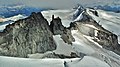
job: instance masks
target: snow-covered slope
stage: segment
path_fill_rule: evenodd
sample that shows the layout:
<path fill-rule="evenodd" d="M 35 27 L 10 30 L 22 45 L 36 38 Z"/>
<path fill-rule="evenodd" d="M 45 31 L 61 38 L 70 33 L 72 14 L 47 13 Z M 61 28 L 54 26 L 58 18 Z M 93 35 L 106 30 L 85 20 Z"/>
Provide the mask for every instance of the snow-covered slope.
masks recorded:
<path fill-rule="evenodd" d="M 93 39 L 92 37 L 88 36 L 87 35 L 83 34 L 82 33 L 76 30 L 74 30 L 72 31 L 72 35 L 75 38 L 75 42 L 72 42 L 73 44 L 71 45 L 74 51 L 79 54 L 83 53 L 84 56 L 81 58 L 81 62 L 78 62 L 78 65 L 77 65 L 77 62 L 75 62 L 75 63 L 73 62 L 76 66 L 73 65 L 73 66 L 71 65 L 71 67 L 76 67 L 79 66 L 79 64 L 81 64 L 81 67 L 87 67 L 88 62 L 84 62 L 82 63 L 82 61 L 84 61 L 84 59 L 86 59 L 86 61 L 90 60 L 89 62 L 93 62 L 90 59 L 91 59 L 90 57 L 93 57 L 98 59 L 98 61 L 95 60 L 94 62 L 102 61 L 103 64 L 104 62 L 107 63 L 109 66 L 108 67 L 119 67 L 120 66 L 120 61 L 119 61 L 120 60 L 120 56 L 116 55 L 114 52 L 110 51 L 103 48 L 102 48 L 102 46 L 99 45 L 98 43 L 92 40 Z M 111 21 L 116 21 L 116 19 L 111 19 L 111 21 L 107 20 L 105 22 L 104 19 L 110 19 L 112 17 L 112 18 L 115 18 L 115 16 L 118 17 L 117 15 L 114 14 L 113 12 L 113 15 L 109 15 L 108 17 L 104 12 L 101 12 L 102 10 L 99 10 L 101 13 L 99 13 L 99 17 L 95 16 L 93 13 L 90 12 L 87 8 L 87 13 L 94 18 L 93 19 L 95 19 L 97 22 L 101 23 L 102 26 L 106 29 L 108 30 L 111 31 L 111 30 L 115 30 L 116 32 L 115 34 L 117 34 L 117 31 L 116 30 L 120 29 L 119 27 L 120 25 L 116 25 L 116 23 L 111 22 Z M 49 20 L 52 18 L 50 17 L 51 15 L 55 15 L 56 17 L 59 16 L 61 18 L 61 20 L 63 20 L 62 22 L 64 26 L 66 26 L 66 21 L 64 21 L 64 18 L 65 20 L 69 20 L 69 17 L 73 16 L 75 10 L 67 10 L 67 13 L 65 13 L 66 10 L 55 10 L 53 11 L 53 10 L 49 11 L 48 12 L 46 11 L 45 12 L 42 12 L 45 17 L 46 18 Z M 101 63 L 96 63 L 101 65 L 97 65 L 93 63 L 91 63 L 91 65 L 88 66 L 95 67 L 98 66 L 98 67 L 100 66 L 100 67 L 104 67 L 104 66 L 101 66 L 102 65 Z M 94 29 L 98 29 L 95 27 L 91 25 L 88 24 L 84 25 L 89 28 L 90 27 L 94 28 Z M 87 30 L 87 28 L 82 29 L 85 32 Z M 57 41 L 57 43 L 61 44 L 61 42 L 60 41 Z M 87 58 L 90 58 L 90 59 L 86 59 L 86 56 L 85 55 L 87 55 Z M 114 25 L 111 27 L 109 25 Z M 62 13 L 65 13 L 63 16 Z M 68 22 L 68 26 L 70 23 Z M 49 15 L 48 15 L 48 12 L 49 12 Z M 74 20 L 71 20 L 71 21 L 74 21 Z M 71 51 L 70 49 L 69 51 Z M 67 66 L 70 67 L 70 66 Z M 101 15 L 103 15 L 101 16 Z M 103 19 L 103 18 L 105 18 Z M 100 19 L 98 20 L 98 19 Z M 57 39 L 55 38 L 55 39 Z M 82 64 L 84 64 L 82 65 Z M 66 14 L 67 14 L 67 15 Z M 115 15 L 115 16 L 114 15 Z M 114 17 L 113 16 L 114 16 Z M 100 21 L 100 22 L 99 21 Z M 101 21 L 102 21 L 102 22 Z M 89 30 L 89 29 L 88 29 Z M 114 32 L 113 32 L 114 33 Z M 62 48 L 61 49 L 62 49 Z M 69 64 L 69 63 L 68 63 Z M 93 65 L 92 64 L 93 64 Z M 106 65 L 106 64 L 105 64 Z M 106 67 L 107 67 L 107 66 Z"/>
<path fill-rule="evenodd" d="M 73 46 L 69 45 L 62 40 L 60 35 L 57 35 L 53 36 L 55 41 L 57 45 L 57 49 L 54 51 L 52 52 L 55 52 L 57 54 L 63 54 L 69 56 L 70 56 L 71 52 L 75 52 L 72 48 L 72 47 Z"/>
<path fill-rule="evenodd" d="M 83 15 L 81 15 L 85 12 L 83 11 L 74 21 L 74 22 L 79 21 L 83 18 Z"/>
<path fill-rule="evenodd" d="M 74 41 L 72 46 L 75 51 L 79 53 L 80 53 L 89 54 L 87 55 L 94 53 L 96 51 L 91 47 L 90 47 L 89 43 L 90 44 L 87 40 L 88 39 L 84 38 L 82 34 L 77 30 L 73 30 L 72 33 L 72 34 L 75 39 L 75 43 Z"/>
<path fill-rule="evenodd" d="M 67 63 L 68 65 L 68 67 L 111 67 L 109 65 L 93 57 L 87 56 L 86 56 L 80 61 L 81 60 L 76 60 L 72 62 Z"/>
<path fill-rule="evenodd" d="M 7 57 L 0 56 L 0 67 L 64 67 L 63 63 L 65 63 L 61 60 L 57 59 L 29 59 L 21 58 Z"/>
<path fill-rule="evenodd" d="M 101 25 L 106 29 L 114 33 L 115 34 L 117 34 L 119 38 L 118 37 L 119 40 L 119 44 L 120 42 L 120 31 L 119 33 L 120 29 L 120 13 L 108 12 L 110 11 L 97 10 L 98 12 L 99 17 L 95 16 L 94 14 L 89 11 L 91 9 L 87 9 L 89 15 L 92 16 L 93 20 L 94 19 Z"/>
<path fill-rule="evenodd" d="M 85 56 L 85 57 L 82 61 L 80 58 L 66 59 L 29 59 L 21 58 L 7 57 L 0 56 L 0 67 L 89 67 L 87 66 L 92 67 L 97 67 L 95 66 L 100 67 L 111 67 L 106 63 L 101 61 L 95 58 L 87 56 Z"/>

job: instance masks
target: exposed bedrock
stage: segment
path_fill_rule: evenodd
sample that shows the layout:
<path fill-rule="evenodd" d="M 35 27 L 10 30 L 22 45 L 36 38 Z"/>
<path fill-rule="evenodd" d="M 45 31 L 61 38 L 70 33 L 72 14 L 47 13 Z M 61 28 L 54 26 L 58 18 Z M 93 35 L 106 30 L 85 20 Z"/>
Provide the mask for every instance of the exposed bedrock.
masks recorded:
<path fill-rule="evenodd" d="M 50 27 L 53 34 L 56 35 L 61 35 L 61 37 L 65 43 L 72 44 L 73 41 L 75 41 L 71 33 L 71 29 L 67 28 L 63 26 L 60 18 L 59 17 L 55 18 L 54 19 L 54 15 L 53 14 L 52 21 L 50 23 Z"/>
<path fill-rule="evenodd" d="M 54 41 L 52 32 L 51 32 L 47 21 L 40 12 L 38 13 L 32 13 L 28 18 L 21 20 L 15 22 L 15 23 L 8 25 L 4 31 L 0 33 L 0 55 L 10 56 L 19 57 L 27 57 L 28 54 L 41 53 L 43 53 L 47 51 L 51 51 L 56 49 L 56 45 Z"/>

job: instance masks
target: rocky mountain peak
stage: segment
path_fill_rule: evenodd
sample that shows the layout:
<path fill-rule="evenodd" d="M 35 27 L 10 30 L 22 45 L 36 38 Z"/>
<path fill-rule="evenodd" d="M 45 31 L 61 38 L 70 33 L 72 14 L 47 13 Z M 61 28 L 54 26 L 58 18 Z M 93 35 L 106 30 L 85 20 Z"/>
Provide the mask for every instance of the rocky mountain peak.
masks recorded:
<path fill-rule="evenodd" d="M 53 37 L 52 32 L 51 32 L 47 21 L 40 12 L 37 13 L 33 12 L 29 17 L 15 22 L 16 23 L 11 24 L 5 27 L 7 28 L 0 34 L 1 35 L 0 38 L 0 55 L 12 56 L 23 57 L 27 57 L 28 54 L 39 53 L 43 53 L 47 51 L 55 50 L 56 49 L 56 45 L 53 39 Z"/>
<path fill-rule="evenodd" d="M 54 14 L 52 17 L 52 22 L 51 20 L 50 25 L 51 31 L 52 31 L 54 35 L 61 35 L 61 37 L 65 43 L 72 44 L 72 43 L 74 40 L 74 39 L 71 33 L 71 29 L 67 28 L 63 26 L 60 18 L 59 17 L 55 18 L 54 19 Z"/>
<path fill-rule="evenodd" d="M 54 35 L 62 34 L 64 32 L 61 32 L 65 29 L 63 25 L 62 24 L 61 19 L 59 17 L 55 18 L 54 19 L 54 14 L 52 17 L 52 22 L 51 20 L 50 25 L 51 31 L 52 31 Z"/>

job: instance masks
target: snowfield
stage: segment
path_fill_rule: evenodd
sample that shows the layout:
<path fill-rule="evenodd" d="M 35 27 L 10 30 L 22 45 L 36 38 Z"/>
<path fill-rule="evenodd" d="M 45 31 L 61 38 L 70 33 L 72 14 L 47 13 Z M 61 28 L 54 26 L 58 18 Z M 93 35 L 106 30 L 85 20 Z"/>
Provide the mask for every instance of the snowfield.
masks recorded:
<path fill-rule="evenodd" d="M 71 52 L 75 52 L 72 48 L 72 47 L 69 43 L 69 45 L 63 41 L 60 35 L 57 35 L 53 36 L 53 37 L 57 45 L 57 49 L 54 51 L 52 52 L 55 52 L 57 54 L 63 54 L 69 56 L 70 56 Z"/>
<path fill-rule="evenodd" d="M 89 56 L 85 56 L 81 61 L 79 59 L 78 61 L 80 62 L 74 61 L 75 62 L 70 62 L 68 63 L 68 67 L 111 67 L 109 65 L 95 58 Z"/>
<path fill-rule="evenodd" d="M 111 67 L 106 63 L 101 61 L 95 58 L 87 56 L 86 55 L 82 61 L 80 58 L 66 59 L 33 59 L 19 58 L 10 57 L 0 56 L 0 67 L 89 67 L 87 66 L 92 67 L 97 67 L 95 66 L 100 67 Z"/>
<path fill-rule="evenodd" d="M 88 42 L 86 38 L 84 38 L 82 34 L 78 31 L 77 30 L 73 30 L 72 33 L 73 37 L 75 38 L 75 42 L 73 42 L 73 46 L 72 44 L 74 50 L 79 53 L 82 52 L 80 53 L 91 54 L 95 52 L 94 49 L 89 46 L 90 43 Z"/>
<path fill-rule="evenodd" d="M 3 56 L 5 57 L 0 56 L 0 67 L 64 67 L 63 62 L 64 64 L 64 62 L 58 59 L 29 59 L 21 58 L 7 57 Z"/>

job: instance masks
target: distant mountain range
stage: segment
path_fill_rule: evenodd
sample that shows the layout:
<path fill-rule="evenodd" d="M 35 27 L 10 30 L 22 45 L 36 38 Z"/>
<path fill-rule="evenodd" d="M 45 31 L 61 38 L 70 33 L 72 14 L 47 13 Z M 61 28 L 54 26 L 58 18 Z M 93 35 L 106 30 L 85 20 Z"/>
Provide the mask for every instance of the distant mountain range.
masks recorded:
<path fill-rule="evenodd" d="M 104 6 L 99 5 L 94 7 L 98 7 L 96 8 L 101 9 L 107 11 L 112 11 L 118 13 L 120 12 L 120 6 L 115 6 L 103 5 Z"/>
<path fill-rule="evenodd" d="M 6 18 L 18 15 L 19 14 L 23 15 L 28 16 L 33 12 L 39 12 L 43 10 L 48 10 L 48 8 L 44 8 L 34 7 L 27 6 L 22 4 L 23 5 L 19 4 L 19 5 L 14 4 L 16 5 L 12 4 L 14 5 L 8 5 L 0 6 L 0 17 L 5 18 Z M 97 7 L 99 9 L 106 10 L 107 11 L 120 12 L 120 6 L 116 5 L 118 6 L 103 5 L 99 5 L 95 6 L 91 6 L 93 7 Z M 51 7 L 51 9 L 52 9 L 52 8 Z"/>
<path fill-rule="evenodd" d="M 0 17 L 6 18 L 18 15 L 19 14 L 23 15 L 28 16 L 33 12 L 39 12 L 43 10 L 45 10 L 45 9 L 33 7 L 29 7 L 24 5 L 9 5 L 5 6 L 0 6 Z"/>

